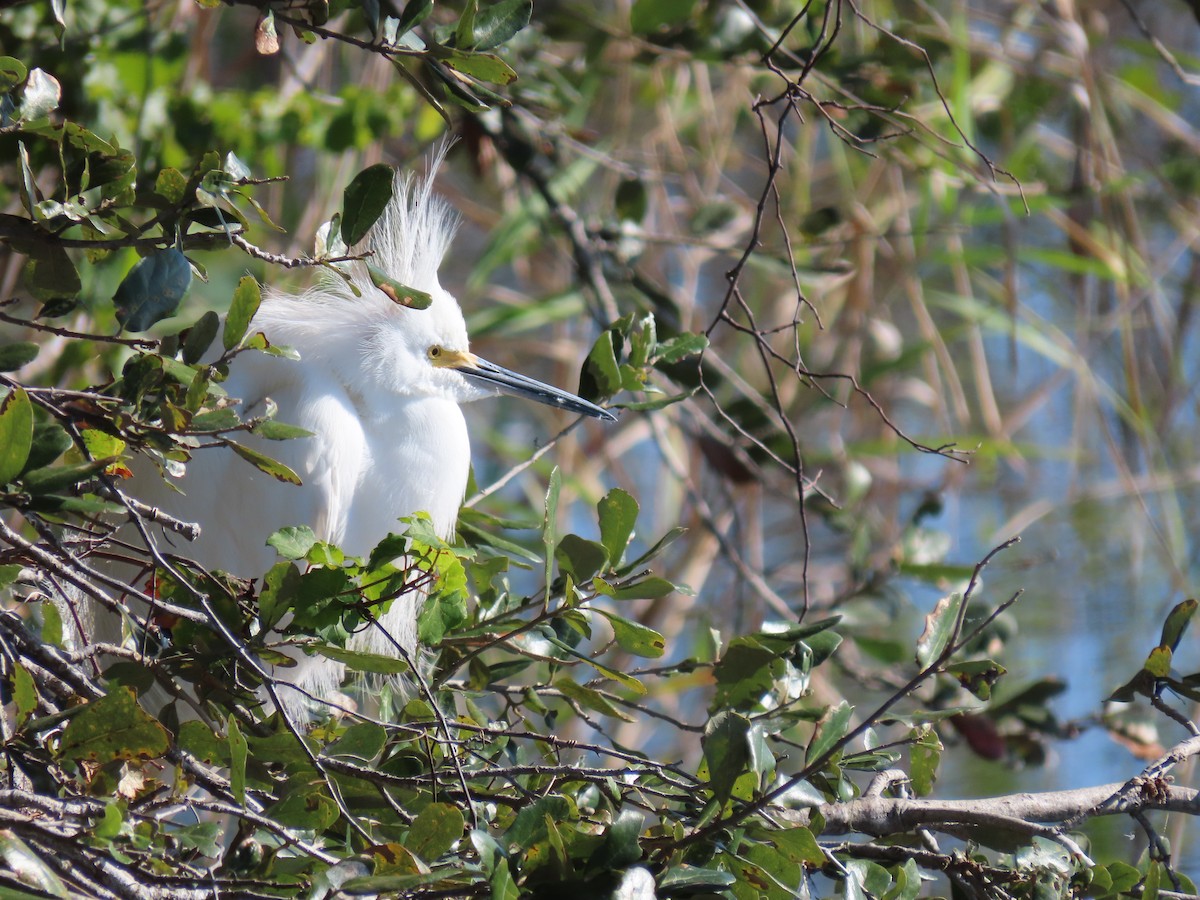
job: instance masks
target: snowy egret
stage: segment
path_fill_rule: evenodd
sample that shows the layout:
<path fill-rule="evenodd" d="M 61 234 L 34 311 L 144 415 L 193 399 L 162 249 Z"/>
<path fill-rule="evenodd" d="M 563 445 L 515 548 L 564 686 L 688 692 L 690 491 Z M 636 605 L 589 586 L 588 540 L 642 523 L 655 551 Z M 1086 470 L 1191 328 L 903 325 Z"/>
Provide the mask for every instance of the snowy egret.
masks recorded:
<path fill-rule="evenodd" d="M 305 428 L 313 435 L 257 447 L 290 467 L 304 482 L 299 488 L 257 471 L 228 451 L 197 450 L 182 477 L 172 480 L 183 494 L 163 488 L 157 476 L 137 479 L 148 483 L 138 494 L 173 515 L 202 526 L 197 544 L 179 550 L 204 565 L 244 576 L 260 576 L 276 559 L 264 539 L 281 526 L 309 524 L 320 539 L 338 544 L 351 555 L 365 555 L 386 535 L 400 530 L 399 518 L 427 511 L 439 536 L 451 536 L 467 483 L 470 458 L 469 436 L 460 404 L 504 392 L 611 422 L 614 414 L 576 396 L 480 359 L 469 350 L 467 330 L 457 300 L 440 286 L 437 273 L 456 226 L 456 216 L 431 189 L 438 159 L 424 180 L 397 174 L 391 203 L 363 242 L 373 264 L 395 281 L 433 296 L 428 309 L 405 308 L 374 285 L 364 264 L 351 264 L 349 271 L 358 295 L 341 278 L 331 277 L 297 296 L 268 291 L 250 327 L 263 332 L 270 342 L 297 350 L 300 361 L 260 354 L 243 354 L 235 361 L 225 389 L 242 403 L 243 417 L 262 414 L 269 401 L 277 405 L 277 420 Z M 343 665 L 322 657 L 301 657 L 296 668 L 278 674 L 312 695 L 328 696 L 343 681 Z M 424 598 L 413 593 L 394 602 L 379 624 L 407 651 L 417 648 L 416 620 Z M 354 649 L 396 655 L 389 636 L 372 627 L 354 638 Z M 282 698 L 293 713 L 305 707 L 304 695 L 286 690 Z"/>

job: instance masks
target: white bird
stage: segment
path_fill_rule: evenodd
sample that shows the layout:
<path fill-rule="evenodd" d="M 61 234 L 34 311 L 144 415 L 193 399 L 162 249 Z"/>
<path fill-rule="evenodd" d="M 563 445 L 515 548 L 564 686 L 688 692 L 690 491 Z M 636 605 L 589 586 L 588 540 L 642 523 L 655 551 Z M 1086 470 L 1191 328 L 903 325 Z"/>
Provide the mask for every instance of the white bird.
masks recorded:
<path fill-rule="evenodd" d="M 281 483 L 225 450 L 205 449 L 195 452 L 182 477 L 173 480 L 183 494 L 154 487 L 157 476 L 149 477 L 152 504 L 202 528 L 196 544 L 175 549 L 208 567 L 248 577 L 262 575 L 277 559 L 264 540 L 280 526 L 307 524 L 320 539 L 340 545 L 350 555 L 366 555 L 385 535 L 401 530 L 400 517 L 426 511 L 438 536 L 451 537 L 469 476 L 470 441 L 460 404 L 503 392 L 612 422 L 615 415 L 583 399 L 480 359 L 469 350 L 467 330 L 457 300 L 440 286 L 437 273 L 457 225 L 455 213 L 431 190 L 438 160 L 425 180 L 397 175 L 392 201 L 363 242 L 373 264 L 394 280 L 433 296 L 428 309 L 405 308 L 374 285 L 365 266 L 355 262 L 348 270 L 359 296 L 341 278 L 329 277 L 298 295 L 267 292 L 249 332 L 262 331 L 271 343 L 297 350 L 300 361 L 246 352 L 233 362 L 225 391 L 242 401 L 243 418 L 262 414 L 269 400 L 277 404 L 277 420 L 305 428 L 314 435 L 256 447 L 289 466 L 303 481 L 302 487 Z M 299 658 L 297 667 L 276 674 L 315 696 L 328 696 L 344 679 L 342 664 L 316 656 Z M 424 597 L 412 593 L 395 601 L 379 624 L 408 652 L 417 649 L 416 621 Z M 373 627 L 354 637 L 354 649 L 396 655 L 389 637 Z M 284 690 L 282 698 L 291 713 L 304 710 L 304 695 Z"/>

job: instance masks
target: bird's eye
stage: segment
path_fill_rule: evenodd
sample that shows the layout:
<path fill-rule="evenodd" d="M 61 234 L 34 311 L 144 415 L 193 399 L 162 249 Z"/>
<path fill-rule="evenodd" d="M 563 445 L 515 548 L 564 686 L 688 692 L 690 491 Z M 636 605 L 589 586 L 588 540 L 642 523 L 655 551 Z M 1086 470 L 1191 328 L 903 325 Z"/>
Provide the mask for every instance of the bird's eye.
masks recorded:
<path fill-rule="evenodd" d="M 427 350 L 428 357 L 432 360 L 436 360 L 442 355 L 442 349 L 440 346 L 434 345 Z"/>

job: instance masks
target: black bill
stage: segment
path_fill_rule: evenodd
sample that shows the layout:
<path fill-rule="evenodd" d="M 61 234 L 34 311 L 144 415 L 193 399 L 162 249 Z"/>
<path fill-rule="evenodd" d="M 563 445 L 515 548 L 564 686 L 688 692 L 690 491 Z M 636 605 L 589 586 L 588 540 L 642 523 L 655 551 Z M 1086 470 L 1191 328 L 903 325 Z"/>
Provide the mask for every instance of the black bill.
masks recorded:
<path fill-rule="evenodd" d="M 577 396 L 481 359 L 474 357 L 474 365 L 455 366 L 456 370 L 471 380 L 489 387 L 499 392 L 532 400 L 547 405 L 561 408 L 575 413 L 589 416 L 606 421 L 617 421 L 617 416 L 611 412 Z"/>

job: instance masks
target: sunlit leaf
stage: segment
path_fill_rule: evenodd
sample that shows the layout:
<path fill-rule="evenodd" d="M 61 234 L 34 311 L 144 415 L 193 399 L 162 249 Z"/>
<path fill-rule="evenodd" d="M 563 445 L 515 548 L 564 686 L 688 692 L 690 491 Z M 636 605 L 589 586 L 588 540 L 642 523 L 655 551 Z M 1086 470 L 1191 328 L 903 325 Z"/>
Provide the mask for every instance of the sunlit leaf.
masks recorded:
<path fill-rule="evenodd" d="M 173 205 L 181 203 L 186 198 L 187 179 L 178 169 L 167 167 L 159 172 L 155 184 L 155 192 Z"/>
<path fill-rule="evenodd" d="M 283 482 L 299 485 L 303 483 L 297 474 L 284 464 L 248 447 L 228 440 L 227 445 L 237 454 L 263 472 Z"/>
<path fill-rule="evenodd" d="M 669 364 L 675 363 L 701 352 L 707 348 L 709 342 L 706 335 L 695 333 L 685 333 L 670 339 L 658 345 L 654 355 L 654 361 Z"/>
<path fill-rule="evenodd" d="M 288 526 L 278 530 L 268 537 L 266 543 L 275 549 L 279 555 L 285 559 L 297 560 L 305 557 L 318 539 L 310 526 L 301 526 Z"/>
<path fill-rule="evenodd" d="M 19 109 L 19 118 L 27 123 L 47 116 L 58 107 L 62 92 L 61 86 L 55 78 L 39 68 L 30 69 L 22 95 L 22 100 Z"/>
<path fill-rule="evenodd" d="M 271 419 L 267 419 L 256 424 L 251 430 L 253 434 L 269 440 L 287 440 L 299 438 L 312 437 L 314 433 L 306 429 Z"/>
<path fill-rule="evenodd" d="M 442 61 L 446 66 L 471 77 L 491 84 L 504 85 L 510 84 L 517 79 L 517 73 L 499 57 L 489 53 L 469 52 L 452 50 Z"/>
<path fill-rule="evenodd" d="M 598 610 L 613 627 L 615 639 L 620 647 L 627 652 L 645 658 L 657 658 L 662 656 L 665 651 L 665 641 L 662 635 L 648 627 L 621 617 L 606 610 Z"/>
<path fill-rule="evenodd" d="M 854 708 L 842 700 L 836 707 L 832 708 L 820 724 L 808 748 L 805 759 L 809 765 L 821 758 L 840 742 L 847 733 Z"/>
<path fill-rule="evenodd" d="M 916 658 L 919 665 L 925 668 L 941 657 L 954 638 L 958 627 L 958 619 L 963 601 L 963 593 L 956 592 L 939 600 L 934 610 L 926 617 L 924 631 L 918 640 Z"/>
<path fill-rule="evenodd" d="M 105 763 L 114 760 L 157 759 L 167 752 L 169 744 L 169 735 L 160 723 L 145 712 L 137 703 L 135 695 L 131 689 L 122 687 L 82 707 L 70 720 L 59 742 L 58 751 L 61 758 Z"/>
<path fill-rule="evenodd" d="M 346 665 L 350 669 L 357 672 L 385 675 L 398 675 L 410 672 L 411 668 L 407 662 L 392 656 L 348 650 L 331 645 L 318 643 L 310 645 L 313 650 L 320 655 Z"/>
<path fill-rule="evenodd" d="M 229 311 L 226 317 L 222 338 L 223 346 L 228 352 L 241 344 L 258 309 L 261 302 L 261 290 L 256 280 L 249 276 L 244 276 L 239 281 L 234 293 Z"/>

